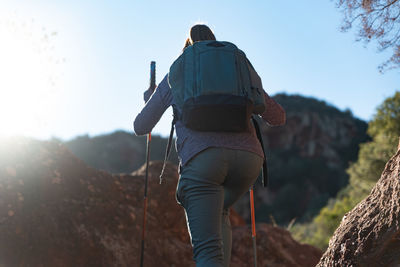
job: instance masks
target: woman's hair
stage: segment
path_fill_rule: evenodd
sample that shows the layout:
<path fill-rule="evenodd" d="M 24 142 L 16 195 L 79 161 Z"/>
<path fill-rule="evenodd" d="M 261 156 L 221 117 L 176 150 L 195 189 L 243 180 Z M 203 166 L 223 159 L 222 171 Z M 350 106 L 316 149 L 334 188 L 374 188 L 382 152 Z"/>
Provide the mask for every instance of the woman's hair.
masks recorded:
<path fill-rule="evenodd" d="M 185 42 L 185 44 L 183 50 L 187 47 L 191 45 L 193 45 L 193 43 L 199 41 L 212 40 L 216 40 L 216 39 L 213 33 L 209 27 L 203 24 L 197 24 L 193 26 L 192 26 L 190 30 L 190 35 Z"/>

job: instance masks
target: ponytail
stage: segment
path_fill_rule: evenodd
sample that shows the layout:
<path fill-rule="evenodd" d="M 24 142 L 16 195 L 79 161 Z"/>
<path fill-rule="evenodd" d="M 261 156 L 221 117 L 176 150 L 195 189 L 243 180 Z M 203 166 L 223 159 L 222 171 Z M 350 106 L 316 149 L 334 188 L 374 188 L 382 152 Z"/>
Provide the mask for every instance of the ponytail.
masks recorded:
<path fill-rule="evenodd" d="M 185 42 L 185 44 L 183 50 L 189 46 L 192 45 L 191 39 L 189 38 L 187 38 Z"/>

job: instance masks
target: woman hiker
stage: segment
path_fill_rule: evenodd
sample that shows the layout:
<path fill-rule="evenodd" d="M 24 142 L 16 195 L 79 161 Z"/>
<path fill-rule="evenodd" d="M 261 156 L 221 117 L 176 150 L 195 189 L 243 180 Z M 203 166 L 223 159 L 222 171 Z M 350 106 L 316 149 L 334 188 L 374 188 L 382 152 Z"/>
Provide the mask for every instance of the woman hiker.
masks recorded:
<path fill-rule="evenodd" d="M 229 209 L 255 182 L 263 165 L 264 155 L 253 125 L 248 120 L 249 128 L 246 132 L 220 132 L 198 131 L 188 128 L 179 119 L 176 123 L 176 147 L 180 162 L 179 177 L 176 193 L 177 202 L 185 209 L 187 223 L 193 249 L 193 257 L 197 266 L 211 267 L 229 266 L 230 261 L 232 236 L 229 218 Z M 144 94 L 146 104 L 134 121 L 134 130 L 136 135 L 144 135 L 151 132 L 165 111 L 170 106 L 176 106 L 176 100 L 173 96 L 167 74 L 152 94 L 149 88 Z M 283 125 L 286 119 L 284 109 L 277 103 L 262 89 L 261 80 L 249 62 L 248 64 L 252 83 L 258 83 L 264 96 L 266 109 L 261 115 L 264 121 L 273 126 Z M 205 25 L 197 24 L 190 29 L 190 36 L 186 41 L 184 50 L 196 42 L 216 40 L 212 31 Z"/>

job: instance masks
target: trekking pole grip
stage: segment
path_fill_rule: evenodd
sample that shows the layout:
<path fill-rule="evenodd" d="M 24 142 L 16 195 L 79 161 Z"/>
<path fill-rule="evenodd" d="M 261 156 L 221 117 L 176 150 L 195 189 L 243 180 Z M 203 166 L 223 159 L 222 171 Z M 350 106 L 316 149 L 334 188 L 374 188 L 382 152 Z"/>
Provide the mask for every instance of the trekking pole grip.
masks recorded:
<path fill-rule="evenodd" d="M 152 91 L 154 91 L 156 86 L 155 81 L 156 83 L 156 63 L 155 61 L 151 61 L 150 68 L 150 87 Z"/>

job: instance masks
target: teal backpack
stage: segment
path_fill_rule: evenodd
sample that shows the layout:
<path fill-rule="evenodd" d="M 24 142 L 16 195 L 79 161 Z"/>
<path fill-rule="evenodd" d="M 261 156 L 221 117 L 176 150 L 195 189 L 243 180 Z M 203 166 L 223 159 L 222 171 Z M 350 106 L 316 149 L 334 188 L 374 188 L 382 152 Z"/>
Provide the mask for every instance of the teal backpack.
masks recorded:
<path fill-rule="evenodd" d="M 262 114 L 266 108 L 264 94 L 260 79 L 252 76 L 248 68 L 253 68 L 251 64 L 247 59 L 245 54 L 232 43 L 223 41 L 199 41 L 186 48 L 171 66 L 168 76 L 168 80 L 175 104 L 173 108 L 174 114 L 163 166 L 160 177 L 160 183 L 162 183 L 162 177 L 171 148 L 174 126 L 178 119 L 188 128 L 198 131 L 223 132 L 240 132 L 247 131 L 252 119 L 259 140 L 265 155 L 260 129 L 252 114 Z M 267 166 L 265 160 L 263 166 L 263 185 L 267 186 Z"/>
<path fill-rule="evenodd" d="M 263 89 L 253 87 L 249 69 L 250 64 L 243 52 L 230 42 L 218 41 L 199 41 L 186 48 L 170 67 L 168 80 L 176 106 L 180 112 L 176 114 L 179 120 L 188 128 L 199 131 L 228 132 L 239 132 L 246 131 L 252 114 L 261 114 L 265 109 L 265 103 Z"/>

